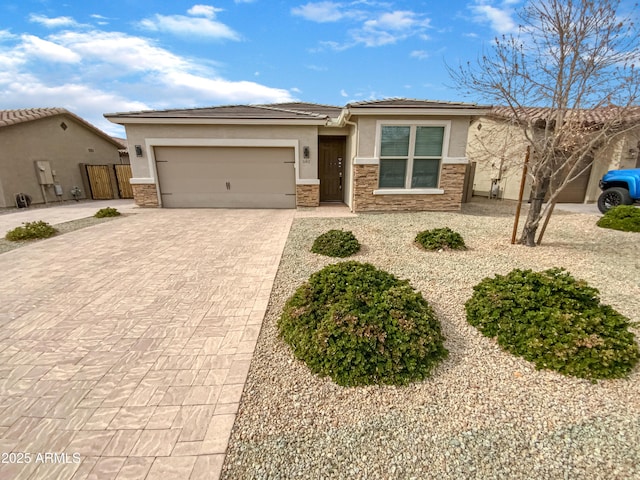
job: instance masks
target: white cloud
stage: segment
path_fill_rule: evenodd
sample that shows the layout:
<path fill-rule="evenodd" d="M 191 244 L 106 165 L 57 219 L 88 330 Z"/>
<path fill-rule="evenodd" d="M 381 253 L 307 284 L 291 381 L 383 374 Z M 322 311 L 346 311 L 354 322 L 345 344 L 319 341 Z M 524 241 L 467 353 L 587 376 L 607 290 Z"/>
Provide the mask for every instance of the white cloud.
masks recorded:
<path fill-rule="evenodd" d="M 322 23 L 339 21 L 346 16 L 342 11 L 342 4 L 329 1 L 323 1 L 321 2 L 311 2 L 301 6 L 293 8 L 290 12 L 294 15 L 301 16 L 307 20 Z"/>
<path fill-rule="evenodd" d="M 12 39 L 16 38 L 16 35 L 12 34 L 9 29 L 3 29 L 5 30 L 0 30 L 0 41 Z"/>
<path fill-rule="evenodd" d="M 340 94 L 341 96 L 345 98 L 349 97 L 348 93 L 343 89 L 341 89 Z"/>
<path fill-rule="evenodd" d="M 424 30 L 430 28 L 430 20 L 423 15 L 409 10 L 400 10 L 388 11 L 389 4 L 384 3 L 357 1 L 346 3 L 328 1 L 312 2 L 292 9 L 291 13 L 307 20 L 321 23 L 342 21 L 360 24 L 348 29 L 349 40 L 343 42 L 329 41 L 320 42 L 320 45 L 339 51 L 361 44 L 370 47 L 374 47 L 392 44 L 407 38 L 417 35 L 424 39 L 429 39 Z M 371 11 L 365 11 L 356 7 L 364 4 L 370 7 Z"/>
<path fill-rule="evenodd" d="M 188 12 L 191 16 L 179 15 L 165 15 L 155 14 L 153 17 L 144 19 L 139 24 L 141 28 L 151 31 L 165 32 L 179 36 L 190 37 L 201 37 L 234 40 L 240 40 L 240 35 L 225 24 L 215 20 L 215 14 L 222 10 L 206 5 L 195 5 Z"/>
<path fill-rule="evenodd" d="M 22 50 L 27 57 L 34 57 L 56 63 L 58 62 L 65 63 L 79 63 L 81 59 L 80 55 L 69 49 L 61 45 L 40 38 L 32 35 L 22 35 Z"/>
<path fill-rule="evenodd" d="M 474 15 L 474 20 L 479 23 L 488 23 L 495 32 L 502 34 L 511 33 L 517 31 L 518 25 L 513 18 L 514 12 L 512 5 L 517 2 L 508 0 L 503 2 L 499 6 L 494 6 L 490 0 L 475 0 L 475 4 L 469 6 Z"/>
<path fill-rule="evenodd" d="M 38 23 L 48 28 L 74 27 L 79 25 L 73 18 L 65 16 L 50 18 L 42 15 L 30 14 L 29 21 L 33 23 Z"/>
<path fill-rule="evenodd" d="M 11 37 L 0 43 L 0 103 L 5 108 L 18 108 L 56 106 L 67 108 L 109 133 L 115 128 L 122 134 L 121 129 L 102 118 L 102 114 L 107 112 L 162 108 L 192 107 L 220 103 L 260 103 L 293 101 L 294 91 L 281 88 L 275 88 L 250 81 L 239 81 L 223 78 L 210 67 L 210 60 L 185 58 L 158 46 L 148 39 L 116 32 L 94 31 L 68 31 L 41 37 L 26 35 Z"/>
<path fill-rule="evenodd" d="M 422 60 L 427 58 L 429 57 L 429 53 L 423 50 L 415 50 L 410 53 L 410 57 L 415 58 Z"/>
<path fill-rule="evenodd" d="M 230 81 L 220 78 L 208 78 L 181 71 L 172 71 L 162 76 L 161 80 L 180 96 L 182 90 L 188 90 L 191 95 L 195 94 L 201 98 L 209 99 L 209 102 L 239 103 L 282 102 L 292 101 L 292 97 L 288 90 L 276 89 L 253 82 L 247 81 Z"/>
<path fill-rule="evenodd" d="M 126 72 L 155 71 L 159 72 L 176 69 L 187 69 L 191 67 L 190 62 L 162 48 L 156 46 L 146 39 L 116 32 L 91 31 L 93 32 L 67 32 L 57 35 L 51 36 L 50 40 L 66 47 L 82 56 L 86 60 L 103 64 L 117 65 Z"/>
<path fill-rule="evenodd" d="M 323 71 L 327 71 L 329 69 L 325 66 L 321 66 L 312 64 L 308 65 L 305 67 L 310 70 L 319 72 Z"/>
<path fill-rule="evenodd" d="M 429 27 L 429 19 L 420 20 L 415 12 L 407 11 L 395 11 L 381 14 L 378 18 L 364 22 L 364 29 L 376 30 L 380 29 L 385 30 L 403 30 L 412 29 L 416 27 Z"/>
<path fill-rule="evenodd" d="M 201 16 L 212 19 L 215 18 L 215 14 L 224 10 L 219 8 L 208 5 L 195 5 L 187 11 L 188 14 L 194 16 Z"/>

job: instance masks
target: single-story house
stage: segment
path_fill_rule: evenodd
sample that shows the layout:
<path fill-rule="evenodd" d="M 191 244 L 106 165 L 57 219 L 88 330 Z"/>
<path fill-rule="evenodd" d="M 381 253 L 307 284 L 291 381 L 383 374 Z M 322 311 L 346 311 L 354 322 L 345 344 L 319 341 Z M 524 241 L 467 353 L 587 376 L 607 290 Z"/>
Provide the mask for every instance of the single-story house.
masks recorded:
<path fill-rule="evenodd" d="M 518 199 L 522 177 L 522 170 L 526 154 L 527 144 L 521 127 L 515 122 L 513 112 L 507 107 L 495 107 L 487 114 L 473 119 L 469 131 L 467 151 L 470 162 L 475 163 L 475 172 L 473 180 L 473 195 L 513 200 Z M 594 203 L 600 194 L 599 181 L 608 170 L 630 168 L 640 168 L 640 106 L 630 109 L 620 123 L 618 132 L 607 142 L 594 151 L 591 166 L 587 166 L 583 173 L 565 187 L 557 198 L 557 203 Z M 584 126 L 597 129 L 612 111 L 607 107 L 578 112 Z M 523 109 L 524 116 L 530 119 L 532 124 L 544 128 L 548 110 L 542 108 L 532 107 Z M 530 181 L 528 177 L 525 183 L 525 200 L 530 195 Z M 587 165 L 591 159 L 587 158 Z"/>
<path fill-rule="evenodd" d="M 108 135 L 78 116 L 63 108 L 33 108 L 35 109 L 0 110 L 0 207 L 9 207 L 16 206 L 16 196 L 22 194 L 29 197 L 32 203 L 46 203 L 50 201 L 67 200 L 73 199 L 72 189 L 77 186 L 81 192 L 77 198 L 87 198 L 91 192 L 83 165 L 94 165 L 117 164 L 121 162 L 119 152 L 124 146 Z"/>
<path fill-rule="evenodd" d="M 140 206 L 254 208 L 289 208 L 318 206 L 322 202 L 343 202 L 353 211 L 432 210 L 455 210 L 460 208 L 467 164 L 466 145 L 469 124 L 473 118 L 490 110 L 477 104 L 400 99 L 351 103 L 342 107 L 297 102 L 262 105 L 237 105 L 190 109 L 117 113 L 104 115 L 112 122 L 125 126 L 132 168 L 132 184 L 136 201 Z"/>

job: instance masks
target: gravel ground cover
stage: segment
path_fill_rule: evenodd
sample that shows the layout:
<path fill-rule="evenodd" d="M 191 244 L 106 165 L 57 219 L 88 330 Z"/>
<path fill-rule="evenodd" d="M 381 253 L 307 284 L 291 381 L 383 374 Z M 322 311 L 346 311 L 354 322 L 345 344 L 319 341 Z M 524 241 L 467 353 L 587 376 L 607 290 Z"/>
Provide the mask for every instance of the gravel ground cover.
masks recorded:
<path fill-rule="evenodd" d="M 510 210 L 497 205 L 467 205 L 462 213 L 417 213 L 371 214 L 350 218 L 304 218 L 295 220 L 281 262 L 228 449 L 222 479 L 464 479 L 468 478 L 551 479 L 640 479 L 640 371 L 637 367 L 628 380 L 609 380 L 594 384 L 548 371 L 536 371 L 528 362 L 502 351 L 493 340 L 484 337 L 466 322 L 464 304 L 480 279 L 517 268 L 543 269 L 561 267 L 600 290 L 602 300 L 636 322 L 640 321 L 640 244 L 638 234 L 604 230 L 594 226 L 598 216 L 555 212 L 542 247 L 533 248 L 509 244 L 513 219 Z M 427 380 L 404 387 L 383 386 L 345 388 L 313 375 L 277 335 L 276 323 L 285 301 L 310 274 L 329 264 L 339 261 L 308 252 L 316 236 L 332 228 L 352 230 L 363 246 L 360 252 L 348 259 L 369 262 L 411 282 L 433 306 L 441 322 L 450 355 Z M 412 244 L 418 231 L 447 226 L 463 235 L 468 251 L 425 252 Z"/>
<path fill-rule="evenodd" d="M 124 215 L 119 216 L 121 217 L 109 217 L 101 218 L 89 217 L 53 225 L 51 225 L 59 231 L 55 236 L 92 226 L 97 224 L 123 217 Z M 4 238 L 5 232 L 0 232 L 0 254 L 5 252 L 31 244 L 35 242 L 45 241 L 48 239 L 40 239 L 24 241 L 9 241 Z"/>

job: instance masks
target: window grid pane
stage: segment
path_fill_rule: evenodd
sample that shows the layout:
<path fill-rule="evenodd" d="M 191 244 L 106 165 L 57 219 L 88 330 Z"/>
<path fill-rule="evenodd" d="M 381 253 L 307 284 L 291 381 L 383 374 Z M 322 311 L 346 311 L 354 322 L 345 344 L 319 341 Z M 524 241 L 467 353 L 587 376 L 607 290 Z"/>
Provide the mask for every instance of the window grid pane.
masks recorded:
<path fill-rule="evenodd" d="M 403 159 L 381 159 L 379 171 L 380 172 L 379 185 L 380 188 L 404 188 L 406 175 L 407 160 Z"/>
<path fill-rule="evenodd" d="M 381 156 L 408 156 L 409 150 L 410 126 L 383 126 L 381 134 Z"/>
<path fill-rule="evenodd" d="M 444 136 L 444 127 L 418 126 L 416 129 L 415 151 L 415 156 L 441 156 Z"/>
<path fill-rule="evenodd" d="M 438 184 L 438 180 L 440 161 L 436 159 L 415 159 L 413 163 L 413 167 L 411 184 L 411 188 L 437 188 Z"/>

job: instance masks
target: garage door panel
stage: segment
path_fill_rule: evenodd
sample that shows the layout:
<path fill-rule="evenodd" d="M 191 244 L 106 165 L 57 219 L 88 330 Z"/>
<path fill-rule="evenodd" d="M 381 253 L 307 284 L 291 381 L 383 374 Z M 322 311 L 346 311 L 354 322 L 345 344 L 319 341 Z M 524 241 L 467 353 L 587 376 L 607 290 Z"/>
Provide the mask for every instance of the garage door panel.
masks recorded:
<path fill-rule="evenodd" d="M 155 147 L 158 176 L 163 204 L 166 207 L 279 208 L 295 208 L 295 190 L 294 155 L 293 148 L 251 147 Z"/>
<path fill-rule="evenodd" d="M 197 193 L 171 194 L 162 196 L 163 206 L 169 208 L 295 208 L 295 196 L 289 196 L 278 194 L 257 194 L 253 195 L 249 198 L 244 194 L 237 194 L 226 192 L 222 193 Z"/>

